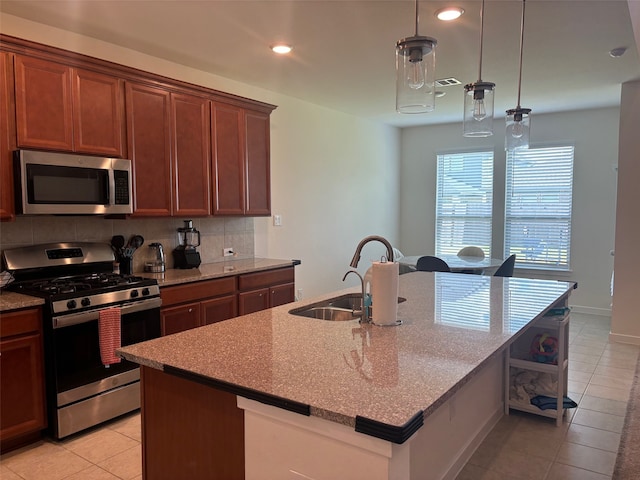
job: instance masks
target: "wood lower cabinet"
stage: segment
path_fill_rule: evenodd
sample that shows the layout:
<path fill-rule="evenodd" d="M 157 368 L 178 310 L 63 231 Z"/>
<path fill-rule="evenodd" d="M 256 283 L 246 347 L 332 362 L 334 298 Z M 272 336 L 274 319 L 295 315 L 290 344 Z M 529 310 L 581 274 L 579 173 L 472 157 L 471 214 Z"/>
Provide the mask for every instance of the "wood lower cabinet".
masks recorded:
<path fill-rule="evenodd" d="M 71 67 L 63 64 L 16 54 L 15 59 L 15 88 L 17 144 L 21 148 L 31 148 L 123 157 L 124 115 L 123 81 L 115 77 Z"/>
<path fill-rule="evenodd" d="M 134 209 L 134 215 L 147 216 L 170 216 L 172 211 L 171 147 L 170 136 L 171 127 L 170 116 L 170 93 L 166 90 L 132 82 L 126 82 L 126 98 L 128 145 L 128 152 L 132 162 Z"/>
<path fill-rule="evenodd" d="M 238 315 L 236 292 L 236 276 L 160 288 L 163 305 L 161 311 L 162 335 L 167 335 L 232 318 Z"/>
<path fill-rule="evenodd" d="M 220 480 L 244 480 L 244 412 L 236 406 L 236 395 L 143 366 L 141 372 L 142 406 L 142 438 L 143 478 L 156 480 L 195 479 Z"/>
<path fill-rule="evenodd" d="M 40 308 L 31 308 L 23 310 L 4 312 L 0 315 L 0 402 L 2 406 L 0 410 L 0 445 L 3 452 L 34 440 L 46 426 L 45 386 L 43 370 L 42 337 L 42 312 Z"/>
<path fill-rule="evenodd" d="M 168 335 L 201 326 L 200 302 L 197 302 L 173 307 L 165 307 L 161 309 L 161 331 L 163 336 Z"/>
<path fill-rule="evenodd" d="M 0 51 L 0 172 L 3 172 L 0 176 L 0 220 L 13 220 L 15 217 L 12 152 L 15 148 L 15 122 L 10 113 L 13 111 L 11 100 L 13 97 L 13 83 L 12 66 L 11 62 L 12 56 Z"/>
<path fill-rule="evenodd" d="M 238 287 L 239 291 L 238 295 L 239 313 L 241 315 L 252 313 L 288 303 L 293 302 L 295 298 L 294 267 L 283 268 L 240 275 L 238 278 Z"/>

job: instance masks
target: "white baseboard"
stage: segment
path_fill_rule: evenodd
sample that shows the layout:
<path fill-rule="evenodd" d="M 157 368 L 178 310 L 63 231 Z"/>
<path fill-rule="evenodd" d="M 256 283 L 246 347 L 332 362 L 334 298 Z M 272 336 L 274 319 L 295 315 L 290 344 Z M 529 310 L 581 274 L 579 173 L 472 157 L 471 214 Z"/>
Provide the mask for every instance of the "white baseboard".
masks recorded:
<path fill-rule="evenodd" d="M 600 316 L 611 317 L 611 308 L 599 308 L 577 305 L 570 305 L 572 311 L 578 313 L 594 315 Z"/>
<path fill-rule="evenodd" d="M 637 345 L 640 345 L 640 337 L 631 335 L 618 334 L 614 333 L 609 333 L 609 340 L 613 342 Z"/>

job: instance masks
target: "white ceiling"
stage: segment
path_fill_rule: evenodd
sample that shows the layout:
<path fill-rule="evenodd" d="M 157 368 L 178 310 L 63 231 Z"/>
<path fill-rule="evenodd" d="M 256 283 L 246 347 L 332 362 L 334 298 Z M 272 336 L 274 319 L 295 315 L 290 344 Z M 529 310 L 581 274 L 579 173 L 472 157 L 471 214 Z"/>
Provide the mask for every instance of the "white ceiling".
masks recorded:
<path fill-rule="evenodd" d="M 323 106 L 399 126 L 462 121 L 462 85 L 440 88 L 447 95 L 436 100 L 436 111 L 427 114 L 405 115 L 395 113 L 395 44 L 398 39 L 414 34 L 414 0 L 287 0 L 261 1 L 85 0 L 61 1 L 1 0 L 0 11 L 95 38 L 161 58 L 315 103 Z M 546 112 L 618 105 L 621 83 L 640 78 L 640 64 L 627 0 L 528 0 L 526 8 L 522 95 L 521 106 L 533 109 L 533 115 Z M 420 1 L 420 34 L 438 39 L 436 78 L 456 77 L 464 84 L 478 80 L 480 0 Z M 482 79 L 496 83 L 496 117 L 504 117 L 504 110 L 516 106 L 521 5 L 520 0 L 486 0 L 484 53 Z M 434 17 L 435 10 L 448 5 L 462 6 L 466 13 L 456 22 L 443 23 Z M 286 41 L 295 47 L 289 57 L 275 56 L 267 47 L 276 41 Z M 629 47 L 623 58 L 612 58 L 607 54 L 615 47 Z M 640 19 L 632 19 L 640 29 Z M 640 9 L 632 8 L 636 17 Z"/>

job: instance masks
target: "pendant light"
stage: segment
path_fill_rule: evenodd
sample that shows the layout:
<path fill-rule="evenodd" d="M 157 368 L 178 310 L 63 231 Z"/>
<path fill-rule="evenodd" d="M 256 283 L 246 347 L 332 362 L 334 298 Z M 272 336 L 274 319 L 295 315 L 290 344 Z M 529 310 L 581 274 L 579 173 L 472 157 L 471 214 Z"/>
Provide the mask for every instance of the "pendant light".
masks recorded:
<path fill-rule="evenodd" d="M 530 124 L 530 117 L 531 109 L 527 108 L 522 108 L 520 104 L 521 91 L 522 69 L 523 46 L 524 40 L 525 8 L 526 0 L 522 0 L 522 15 L 521 26 L 520 49 L 519 74 L 517 104 L 516 108 L 507 110 L 505 119 L 506 121 L 505 150 L 510 151 L 529 148 Z"/>
<path fill-rule="evenodd" d="M 400 113 L 414 114 L 432 112 L 435 107 L 435 49 L 438 42 L 433 38 L 418 35 L 418 0 L 415 0 L 415 35 L 401 39 L 396 44 L 396 110 Z"/>
<path fill-rule="evenodd" d="M 480 15 L 480 20 L 481 24 L 480 33 L 479 73 L 477 82 L 468 84 L 464 86 L 464 105 L 463 128 L 463 136 L 468 137 L 485 137 L 493 135 L 494 96 L 495 84 L 490 82 L 484 82 L 482 79 L 482 65 L 484 18 L 484 0 L 482 0 Z"/>

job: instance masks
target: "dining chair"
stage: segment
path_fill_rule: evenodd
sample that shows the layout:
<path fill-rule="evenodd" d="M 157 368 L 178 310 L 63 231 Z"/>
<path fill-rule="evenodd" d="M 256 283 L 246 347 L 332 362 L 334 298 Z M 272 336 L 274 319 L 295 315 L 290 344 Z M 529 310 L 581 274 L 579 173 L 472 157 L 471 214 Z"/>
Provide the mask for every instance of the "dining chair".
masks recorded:
<path fill-rule="evenodd" d="M 451 272 L 450 268 L 447 263 L 443 260 L 437 257 L 433 256 L 423 256 L 418 259 L 416 266 L 416 270 L 420 271 L 441 272 Z"/>
<path fill-rule="evenodd" d="M 513 254 L 506 259 L 504 261 L 496 271 L 493 276 L 506 277 L 512 277 L 513 275 L 516 258 L 516 254 Z"/>
<path fill-rule="evenodd" d="M 466 246 L 459 250 L 457 254 L 459 256 L 465 256 L 485 258 L 485 253 L 483 249 L 479 247 L 475 246 Z"/>

